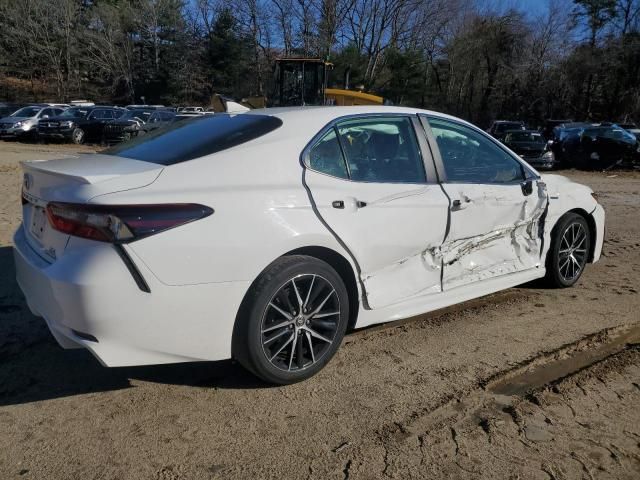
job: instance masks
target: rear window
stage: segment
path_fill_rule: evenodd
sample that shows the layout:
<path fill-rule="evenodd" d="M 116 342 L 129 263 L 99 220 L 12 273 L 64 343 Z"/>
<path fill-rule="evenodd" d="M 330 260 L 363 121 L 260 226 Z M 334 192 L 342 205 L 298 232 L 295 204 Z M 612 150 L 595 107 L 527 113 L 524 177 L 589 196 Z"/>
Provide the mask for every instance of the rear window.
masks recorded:
<path fill-rule="evenodd" d="M 500 132 L 503 132 L 509 130 L 522 130 L 525 128 L 524 127 L 521 123 L 517 123 L 513 122 L 514 123 L 501 123 L 497 125 L 496 130 Z"/>
<path fill-rule="evenodd" d="M 166 127 L 109 149 L 102 153 L 165 165 L 171 165 L 222 151 L 258 138 L 280 127 L 283 122 L 278 118 L 266 115 L 240 114 L 235 115 L 225 114 L 217 114 L 197 117 L 185 122 L 175 122 Z"/>

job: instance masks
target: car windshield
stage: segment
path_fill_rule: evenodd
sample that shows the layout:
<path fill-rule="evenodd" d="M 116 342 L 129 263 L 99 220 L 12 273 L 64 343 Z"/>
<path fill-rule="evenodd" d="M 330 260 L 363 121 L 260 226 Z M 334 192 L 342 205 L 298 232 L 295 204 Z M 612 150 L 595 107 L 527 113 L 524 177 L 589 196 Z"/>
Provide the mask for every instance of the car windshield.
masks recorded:
<path fill-rule="evenodd" d="M 18 117 L 32 117 L 38 114 L 43 108 L 44 107 L 36 107 L 28 106 L 30 107 L 25 107 L 18 110 L 11 115 L 11 116 Z"/>
<path fill-rule="evenodd" d="M 153 112 L 146 110 L 127 110 L 123 115 L 119 117 L 119 119 L 126 120 L 138 118 L 145 122 L 147 121 Z"/>
<path fill-rule="evenodd" d="M 508 130 L 521 130 L 525 127 L 520 123 L 514 122 L 510 122 L 508 123 L 501 123 L 497 124 L 496 130 L 500 132 L 504 132 Z"/>
<path fill-rule="evenodd" d="M 66 110 L 60 115 L 60 117 L 69 118 L 82 118 L 86 117 L 88 112 L 89 112 L 89 109 L 85 108 L 78 107 L 74 107 Z"/>
<path fill-rule="evenodd" d="M 517 142 L 529 142 L 544 143 L 544 140 L 541 134 L 537 132 L 518 131 L 516 132 L 510 132 L 507 134 L 506 141 Z"/>
<path fill-rule="evenodd" d="M 183 121 L 171 123 L 166 127 L 158 129 L 153 132 L 125 143 L 116 146 L 103 152 L 108 155 L 113 155 L 165 165 L 170 165 L 209 155 L 250 141 L 260 137 L 282 126 L 282 120 L 273 116 L 248 114 L 220 114 L 208 116 L 198 116 L 189 121 Z"/>

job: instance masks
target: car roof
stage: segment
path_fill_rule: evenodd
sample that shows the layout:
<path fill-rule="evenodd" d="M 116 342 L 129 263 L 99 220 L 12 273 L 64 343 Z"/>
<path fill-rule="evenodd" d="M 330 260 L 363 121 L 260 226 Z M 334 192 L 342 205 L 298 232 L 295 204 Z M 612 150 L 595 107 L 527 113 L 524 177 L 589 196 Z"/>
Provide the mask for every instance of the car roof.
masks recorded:
<path fill-rule="evenodd" d="M 541 135 L 540 131 L 532 129 L 520 130 L 522 129 L 518 130 L 508 130 L 504 133 L 510 134 L 508 133 L 529 133 L 534 134 Z"/>
<path fill-rule="evenodd" d="M 285 128 L 289 127 L 297 130 L 303 127 L 315 128 L 319 125 L 325 125 L 340 118 L 358 115 L 410 114 L 408 115 L 423 114 L 460 122 L 478 129 L 475 125 L 453 116 L 433 111 L 408 107 L 374 105 L 368 106 L 318 106 L 296 107 L 284 107 L 257 109 L 231 115 L 270 115 L 280 118 L 283 122 Z"/>

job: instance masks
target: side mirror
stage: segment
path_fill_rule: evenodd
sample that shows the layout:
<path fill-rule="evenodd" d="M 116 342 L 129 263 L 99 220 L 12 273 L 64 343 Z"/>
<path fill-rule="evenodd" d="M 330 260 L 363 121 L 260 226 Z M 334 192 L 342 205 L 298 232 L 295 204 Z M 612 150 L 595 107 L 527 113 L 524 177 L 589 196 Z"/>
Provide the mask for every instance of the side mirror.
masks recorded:
<path fill-rule="evenodd" d="M 40 118 L 44 119 L 48 119 L 49 117 L 49 115 L 44 115 Z"/>
<path fill-rule="evenodd" d="M 521 183 L 522 192 L 524 196 L 532 195 L 533 191 L 533 184 L 532 180 L 525 180 L 525 181 Z"/>

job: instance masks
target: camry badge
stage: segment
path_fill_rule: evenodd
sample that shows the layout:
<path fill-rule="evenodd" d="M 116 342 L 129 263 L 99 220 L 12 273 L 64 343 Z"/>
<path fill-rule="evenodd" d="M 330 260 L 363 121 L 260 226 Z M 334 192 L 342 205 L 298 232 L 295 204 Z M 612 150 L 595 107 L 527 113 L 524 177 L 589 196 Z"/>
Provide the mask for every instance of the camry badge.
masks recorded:
<path fill-rule="evenodd" d="M 33 178 L 31 174 L 25 173 L 23 179 L 23 186 L 25 190 L 29 190 L 31 187 L 33 183 Z"/>

